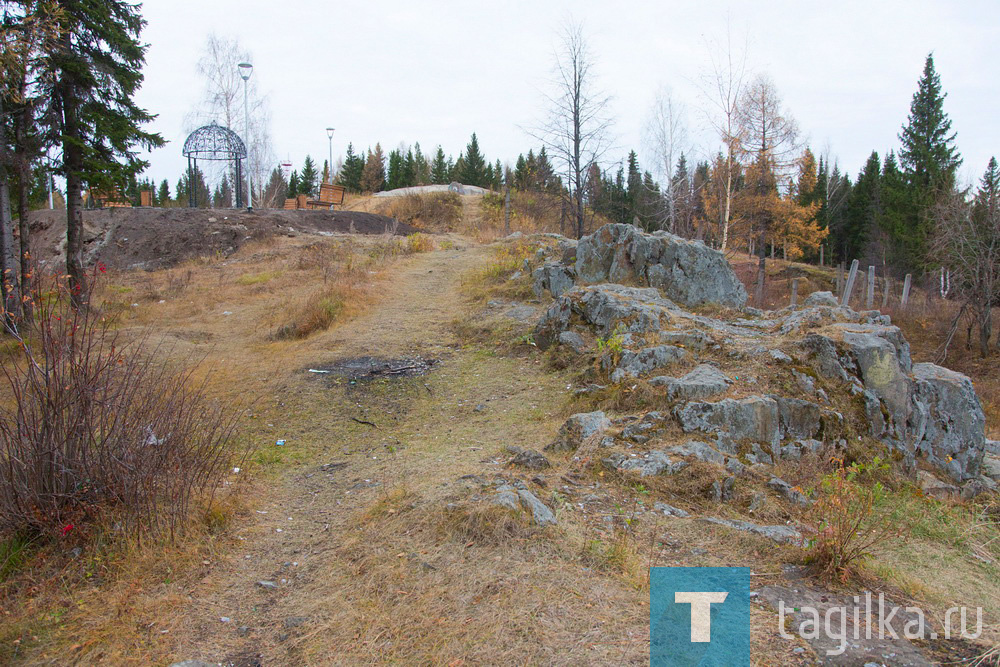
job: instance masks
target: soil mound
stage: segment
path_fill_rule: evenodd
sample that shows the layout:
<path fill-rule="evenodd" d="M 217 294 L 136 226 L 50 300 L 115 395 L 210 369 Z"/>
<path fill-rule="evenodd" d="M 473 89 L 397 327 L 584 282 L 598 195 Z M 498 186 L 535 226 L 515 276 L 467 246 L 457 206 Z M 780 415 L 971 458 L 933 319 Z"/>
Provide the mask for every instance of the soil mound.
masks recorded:
<path fill-rule="evenodd" d="M 84 211 L 85 240 L 84 257 L 88 265 L 98 262 L 115 269 L 157 269 L 169 267 L 195 257 L 234 253 L 244 242 L 280 235 L 314 234 L 329 235 L 336 233 L 382 234 L 389 232 L 403 235 L 413 233 L 417 229 L 385 216 L 357 211 L 256 210 L 252 212 L 236 210 L 173 208 L 115 208 Z M 33 212 L 30 220 L 34 257 L 47 264 L 62 264 L 65 259 L 65 210 L 42 210 Z"/>

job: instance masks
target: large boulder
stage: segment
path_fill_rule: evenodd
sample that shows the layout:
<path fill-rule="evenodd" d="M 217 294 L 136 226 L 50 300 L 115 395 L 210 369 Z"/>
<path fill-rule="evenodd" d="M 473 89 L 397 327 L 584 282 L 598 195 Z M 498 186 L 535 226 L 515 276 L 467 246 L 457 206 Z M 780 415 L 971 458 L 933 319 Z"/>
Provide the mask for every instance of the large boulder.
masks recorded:
<path fill-rule="evenodd" d="M 726 391 L 732 381 L 716 367 L 709 364 L 700 364 L 691 371 L 680 378 L 665 376 L 654 377 L 649 381 L 649 385 L 666 387 L 668 397 L 672 399 L 685 399 L 690 400 L 705 399 Z"/>
<path fill-rule="evenodd" d="M 601 434 L 611 426 L 611 422 L 601 410 L 596 412 L 574 414 L 562 425 L 556 440 L 544 448 L 548 451 L 575 451 L 585 441 L 590 438 Z"/>
<path fill-rule="evenodd" d="M 580 240 L 576 249 L 576 269 L 578 281 L 586 283 L 612 282 L 617 283 L 636 283 L 661 289 L 669 298 L 688 306 L 715 303 L 735 308 L 743 308 L 747 299 L 746 291 L 721 252 L 709 248 L 699 241 L 690 241 L 663 231 L 647 234 L 631 224 L 608 224 Z"/>
<path fill-rule="evenodd" d="M 533 284 L 533 290 L 537 298 L 541 298 L 545 291 L 549 291 L 555 299 L 574 287 L 575 269 L 571 266 L 566 266 L 556 263 L 546 263 L 532 272 Z"/>
<path fill-rule="evenodd" d="M 917 454 L 936 467 L 947 472 L 954 480 L 958 482 L 978 478 L 985 451 L 985 416 L 971 380 L 963 374 L 929 363 L 913 364 L 914 398 L 913 439 Z"/>
<path fill-rule="evenodd" d="M 646 348 L 636 351 L 626 350 L 622 352 L 615 369 L 610 376 L 611 382 L 618 383 L 628 379 L 635 378 L 660 368 L 670 365 L 687 357 L 689 353 L 682 348 L 671 345 L 660 345 L 653 347 Z"/>
<path fill-rule="evenodd" d="M 751 396 L 743 399 L 726 399 L 716 402 L 692 402 L 676 407 L 674 413 L 682 428 L 686 432 L 698 431 L 715 434 L 721 447 L 735 454 L 735 445 L 737 441 L 746 440 L 767 444 L 775 448 L 781 439 L 778 403 L 773 398 L 764 396 Z"/>

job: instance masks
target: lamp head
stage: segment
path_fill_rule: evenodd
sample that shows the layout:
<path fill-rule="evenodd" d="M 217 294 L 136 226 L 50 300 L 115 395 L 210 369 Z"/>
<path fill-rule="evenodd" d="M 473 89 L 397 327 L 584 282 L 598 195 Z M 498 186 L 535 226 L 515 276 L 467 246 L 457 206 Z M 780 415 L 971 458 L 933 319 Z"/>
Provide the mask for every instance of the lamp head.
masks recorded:
<path fill-rule="evenodd" d="M 253 69 L 253 65 L 247 62 L 243 62 L 238 64 L 239 74 L 244 81 L 248 80 L 250 77 Z"/>
<path fill-rule="evenodd" d="M 333 134 L 334 134 L 335 128 L 331 127 L 325 128 L 329 138 L 332 138 Z"/>

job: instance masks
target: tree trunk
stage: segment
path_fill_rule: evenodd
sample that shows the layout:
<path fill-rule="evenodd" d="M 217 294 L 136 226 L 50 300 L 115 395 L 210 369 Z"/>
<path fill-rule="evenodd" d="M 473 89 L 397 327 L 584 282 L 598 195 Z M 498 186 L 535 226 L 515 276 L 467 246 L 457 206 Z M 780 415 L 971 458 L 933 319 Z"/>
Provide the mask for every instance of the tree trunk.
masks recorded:
<path fill-rule="evenodd" d="M 21 302 L 21 314 L 24 322 L 30 322 L 32 315 L 33 305 L 30 299 L 32 286 L 32 280 L 30 242 L 30 229 L 28 220 L 31 173 L 30 163 L 26 154 L 22 152 L 18 159 L 19 183 L 17 198 L 17 204 L 19 223 L 20 292 L 22 296 Z M 23 147 L 26 141 L 27 127 L 27 110 L 22 106 L 15 119 L 15 139 L 17 145 Z"/>
<path fill-rule="evenodd" d="M 67 242 L 66 253 L 66 265 L 72 302 L 75 308 L 85 307 L 88 301 L 88 290 L 83 262 L 83 248 L 82 181 L 81 174 L 83 163 L 82 150 L 78 143 L 80 130 L 79 123 L 79 106 L 73 82 L 63 80 L 60 85 L 64 119 L 64 139 L 63 144 L 64 168 L 66 175 Z"/>
<path fill-rule="evenodd" d="M 980 354 L 985 359 L 989 354 L 990 344 L 990 340 L 992 333 L 992 309 L 988 302 L 981 314 L 979 319 L 980 339 Z"/>
<path fill-rule="evenodd" d="M 20 311 L 17 290 L 18 281 L 16 263 L 16 253 L 13 235 L 13 223 L 11 206 L 9 181 L 10 171 L 6 162 L 0 165 L 0 297 L 2 301 L 3 322 L 5 326 L 9 326 Z M 4 125 L 0 123 L 0 146 L 6 147 L 6 134 Z M 0 100 L 0 116 L 4 110 Z"/>
<path fill-rule="evenodd" d="M 765 278 L 766 258 L 764 253 L 761 253 L 759 259 L 756 280 L 756 286 L 755 301 L 758 308 L 763 308 Z"/>

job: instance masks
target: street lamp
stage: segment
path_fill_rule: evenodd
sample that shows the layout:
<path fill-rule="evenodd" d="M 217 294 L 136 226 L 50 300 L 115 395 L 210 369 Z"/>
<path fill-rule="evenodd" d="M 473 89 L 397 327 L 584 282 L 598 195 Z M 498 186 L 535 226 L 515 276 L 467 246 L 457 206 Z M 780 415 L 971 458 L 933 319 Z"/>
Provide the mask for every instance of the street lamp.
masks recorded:
<path fill-rule="evenodd" d="M 238 63 L 239 76 L 243 79 L 244 85 L 245 119 L 245 138 L 247 149 L 247 211 L 252 210 L 252 188 L 251 181 L 252 175 L 250 151 L 250 129 L 248 99 L 248 81 L 252 73 L 253 65 L 247 62 Z"/>
<path fill-rule="evenodd" d="M 326 130 L 329 140 L 329 159 L 328 168 L 330 183 L 333 184 L 334 180 L 333 174 L 332 147 L 332 139 L 335 129 L 335 128 L 329 126 Z"/>

